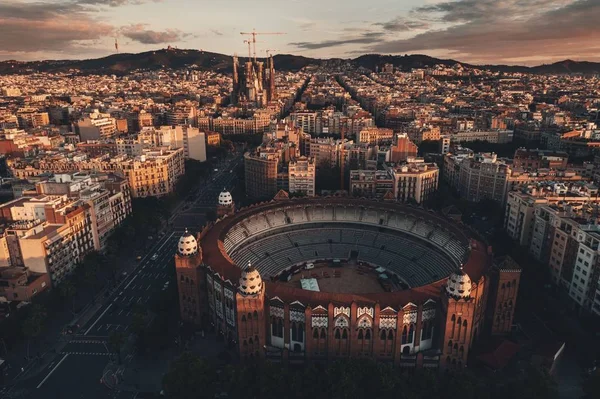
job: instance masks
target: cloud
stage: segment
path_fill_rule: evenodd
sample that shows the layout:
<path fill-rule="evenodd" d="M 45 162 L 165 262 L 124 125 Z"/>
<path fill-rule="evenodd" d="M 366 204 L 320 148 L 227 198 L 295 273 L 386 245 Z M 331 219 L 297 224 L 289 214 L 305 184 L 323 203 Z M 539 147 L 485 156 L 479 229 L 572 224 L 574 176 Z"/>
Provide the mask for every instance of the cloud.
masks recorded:
<path fill-rule="evenodd" d="M 55 51 L 64 52 L 78 46 L 79 42 L 95 40 L 111 35 L 114 29 L 111 25 L 94 19 L 87 13 L 83 7 L 70 3 L 22 2 L 13 2 L 9 3 L 0 3 L 0 47 L 5 53 L 16 52 Z"/>
<path fill-rule="evenodd" d="M 90 5 L 99 6 L 118 7 L 128 5 L 139 5 L 151 2 L 159 2 L 163 0 L 75 0 L 76 3 L 81 4 L 86 4 Z"/>
<path fill-rule="evenodd" d="M 158 31 L 147 29 L 145 24 L 134 24 L 120 29 L 119 32 L 124 36 L 134 41 L 144 44 L 158 44 L 178 42 L 183 39 L 186 35 L 182 32 L 176 29 L 168 29 L 164 31 Z"/>
<path fill-rule="evenodd" d="M 313 50 L 341 46 L 351 44 L 370 44 L 380 39 L 384 34 L 383 32 L 364 32 L 360 36 L 352 38 L 335 40 L 328 40 L 317 42 L 293 42 L 288 45 L 294 46 L 301 49 L 309 50 Z"/>
<path fill-rule="evenodd" d="M 427 20 L 434 20 L 447 26 L 436 30 L 430 30 L 402 40 L 381 41 L 365 48 L 364 51 L 388 53 L 427 52 L 443 51 L 447 54 L 471 62 L 488 62 L 509 61 L 515 59 L 525 59 L 533 57 L 550 62 L 571 57 L 600 59 L 600 44 L 598 40 L 600 36 L 600 2 L 596 0 L 459 0 L 420 7 L 411 11 L 411 15 Z"/>
<path fill-rule="evenodd" d="M 223 36 L 224 34 L 224 33 L 216 29 L 210 29 L 210 32 L 217 36 Z"/>
<path fill-rule="evenodd" d="M 404 32 L 416 30 L 421 29 L 426 29 L 431 25 L 427 22 L 414 19 L 408 19 L 401 17 L 397 17 L 389 21 L 374 23 L 373 26 L 381 26 L 384 30 L 394 32 Z"/>

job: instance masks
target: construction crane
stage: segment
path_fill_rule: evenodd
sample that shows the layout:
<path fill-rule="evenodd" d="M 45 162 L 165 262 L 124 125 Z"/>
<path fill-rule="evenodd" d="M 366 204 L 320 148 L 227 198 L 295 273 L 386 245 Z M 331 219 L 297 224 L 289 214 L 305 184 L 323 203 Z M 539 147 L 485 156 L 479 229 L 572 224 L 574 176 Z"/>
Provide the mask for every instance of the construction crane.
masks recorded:
<path fill-rule="evenodd" d="M 248 57 L 250 61 L 251 58 L 251 49 L 252 41 L 250 40 L 244 40 L 244 43 L 248 45 Z"/>
<path fill-rule="evenodd" d="M 115 39 L 115 44 L 114 42 L 116 53 L 119 53 L 118 42 L 116 36 Z"/>
<path fill-rule="evenodd" d="M 267 57 L 269 57 L 275 52 L 279 51 L 279 49 L 266 49 L 265 51 L 267 55 Z"/>
<path fill-rule="evenodd" d="M 251 36 L 252 37 L 253 49 L 254 60 L 256 61 L 256 36 L 259 35 L 280 35 L 287 34 L 284 32 L 257 32 L 254 28 L 252 32 L 240 32 L 241 35 Z"/>
<path fill-rule="evenodd" d="M 261 41 L 257 41 L 255 42 L 251 40 L 244 40 L 243 42 L 248 45 L 248 61 L 251 61 L 252 59 L 252 52 L 251 45 L 255 44 L 256 43 L 261 43 Z M 256 57 L 254 57 L 255 59 L 256 61 Z"/>

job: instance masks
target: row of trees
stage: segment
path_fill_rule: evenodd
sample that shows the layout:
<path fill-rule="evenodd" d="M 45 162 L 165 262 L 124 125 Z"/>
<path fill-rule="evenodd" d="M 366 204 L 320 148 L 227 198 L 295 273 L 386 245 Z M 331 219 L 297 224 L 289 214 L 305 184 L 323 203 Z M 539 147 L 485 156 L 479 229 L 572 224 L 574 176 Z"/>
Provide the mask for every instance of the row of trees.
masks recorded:
<path fill-rule="evenodd" d="M 558 398 L 554 383 L 548 376 L 532 368 L 525 368 L 518 376 L 495 375 L 477 376 L 470 372 L 452 373 L 441 373 L 424 369 L 406 371 L 389 364 L 366 359 L 355 359 L 341 360 L 326 364 L 313 364 L 293 368 L 270 362 L 260 362 L 219 368 L 205 359 L 190 353 L 185 353 L 173 363 L 162 381 L 167 397 L 176 399 L 211 398 L 223 393 L 232 398 L 292 398 L 333 399 L 364 398 L 429 399 L 433 398 L 450 399 L 501 399 L 510 398 L 529 399 L 540 398 L 549 399 Z"/>

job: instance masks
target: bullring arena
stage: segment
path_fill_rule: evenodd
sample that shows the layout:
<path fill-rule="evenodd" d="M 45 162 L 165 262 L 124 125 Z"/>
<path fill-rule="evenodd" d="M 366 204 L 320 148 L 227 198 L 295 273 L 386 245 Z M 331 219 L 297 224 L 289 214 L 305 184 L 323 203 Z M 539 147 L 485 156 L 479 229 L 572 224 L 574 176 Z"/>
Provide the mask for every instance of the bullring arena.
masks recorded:
<path fill-rule="evenodd" d="M 518 274 L 493 267 L 491 250 L 455 222 L 433 212 L 396 203 L 341 197 L 289 199 L 283 192 L 273 200 L 233 212 L 233 205 L 225 204 L 219 213 L 225 216 L 195 236 L 189 233 L 181 237 L 176 261 L 182 318 L 204 328 L 212 328 L 234 346 L 241 358 L 258 357 L 294 362 L 352 356 L 365 356 L 394 362 L 406 367 L 464 367 L 471 347 L 480 335 L 512 323 L 504 313 L 495 317 L 497 302 L 515 304 Z"/>

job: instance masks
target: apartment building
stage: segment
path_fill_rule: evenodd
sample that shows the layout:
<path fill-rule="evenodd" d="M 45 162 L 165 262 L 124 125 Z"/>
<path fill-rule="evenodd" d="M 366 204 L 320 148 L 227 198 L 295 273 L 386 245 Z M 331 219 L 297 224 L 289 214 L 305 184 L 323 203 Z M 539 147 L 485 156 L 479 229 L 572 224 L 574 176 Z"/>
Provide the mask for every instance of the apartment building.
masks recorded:
<path fill-rule="evenodd" d="M 418 152 L 418 148 L 409 138 L 407 134 L 403 133 L 398 133 L 395 138 L 395 143 L 390 147 L 389 154 L 386 158 L 386 162 L 394 162 L 394 163 L 407 161 L 407 159 L 412 157 L 416 157 Z"/>
<path fill-rule="evenodd" d="M 159 148 L 151 150 L 144 150 L 142 155 L 132 158 L 128 158 L 118 163 L 117 170 L 128 179 L 132 197 L 136 198 L 152 196 L 158 197 L 167 195 L 174 191 L 176 183 L 179 177 L 183 175 L 185 171 L 183 148 L 173 149 L 165 149 Z"/>
<path fill-rule="evenodd" d="M 30 302 L 35 296 L 51 286 L 51 282 L 48 273 L 35 273 L 24 267 L 7 267 L 5 268 L 0 268 L 0 298 L 2 297 L 7 301 L 26 301 Z"/>
<path fill-rule="evenodd" d="M 250 198 L 257 199 L 264 199 L 274 197 L 278 190 L 278 167 L 281 161 L 281 151 L 276 148 L 268 148 L 260 147 L 254 152 L 248 152 L 244 155 L 245 181 L 246 193 Z"/>
<path fill-rule="evenodd" d="M 194 127 L 186 125 L 184 126 L 162 126 L 159 128 L 146 128 L 142 129 L 138 136 L 137 140 L 147 147 L 160 147 L 164 146 L 172 149 L 183 148 L 185 158 L 196 160 L 202 162 L 206 161 L 206 142 L 205 133 Z M 141 155 L 141 152 L 133 155 Z M 139 147 L 133 147 L 136 149 Z"/>
<path fill-rule="evenodd" d="M 198 117 L 198 128 L 202 131 L 210 130 L 225 135 L 250 134 L 263 134 L 268 132 L 271 124 L 271 119 L 269 115 L 258 114 L 248 119 L 229 117 Z"/>
<path fill-rule="evenodd" d="M 600 274 L 599 250 L 600 236 L 600 229 L 597 223 L 594 207 L 586 206 L 577 209 L 555 205 L 547 205 L 536 208 L 534 230 L 531 242 L 530 253 L 538 260 L 548 265 L 553 282 L 564 289 L 572 300 L 575 308 L 584 311 L 593 311 L 597 294 L 598 282 Z"/>
<path fill-rule="evenodd" d="M 290 193 L 303 194 L 307 196 L 315 196 L 315 186 L 316 168 L 314 159 L 302 156 L 289 162 L 288 167 L 288 189 Z"/>
<path fill-rule="evenodd" d="M 117 134 L 117 130 L 116 119 L 110 116 L 110 114 L 106 114 L 96 111 L 84 117 L 74 124 L 75 132 L 78 133 L 82 142 L 90 140 L 98 140 L 112 138 Z"/>
<path fill-rule="evenodd" d="M 23 223 L 13 226 L 5 232 L 9 235 L 18 236 L 18 246 L 23 266 L 32 272 L 42 274 L 47 272 L 54 287 L 59 284 L 74 271 L 81 262 L 86 254 L 94 249 L 93 228 L 91 216 L 88 205 L 75 205 L 71 202 L 62 207 L 48 210 L 45 221 Z"/>
<path fill-rule="evenodd" d="M 392 129 L 380 128 L 374 127 L 361 130 L 358 135 L 358 142 L 363 143 L 374 144 L 391 143 L 394 136 L 394 133 Z"/>
<path fill-rule="evenodd" d="M 31 128 L 35 128 L 43 126 L 49 125 L 50 121 L 48 112 L 40 112 L 36 109 L 25 108 L 17 111 L 17 116 L 18 124 L 21 129 Z"/>
<path fill-rule="evenodd" d="M 511 172 L 510 167 L 505 163 L 497 159 L 496 154 L 478 154 L 471 158 L 466 158 L 461 160 L 459 166 L 458 187 L 456 187 L 462 197 L 470 201 L 478 202 L 484 199 L 489 199 L 494 200 L 500 203 L 504 203 L 508 177 Z"/>
<path fill-rule="evenodd" d="M 394 193 L 395 181 L 392 170 L 350 170 L 350 191 L 353 196 L 369 198 L 383 198 Z"/>
<path fill-rule="evenodd" d="M 438 188 L 439 176 L 439 169 L 436 164 L 424 163 L 422 159 L 416 159 L 410 158 L 408 163 L 398 165 L 384 166 L 384 170 L 350 170 L 350 191 L 354 196 L 358 196 L 372 198 L 378 198 L 395 199 L 402 202 L 410 202 L 421 203 L 430 198 L 432 194 L 436 192 Z"/>
<path fill-rule="evenodd" d="M 457 132 L 451 136 L 452 143 L 465 143 L 475 141 L 482 141 L 490 143 L 498 144 L 502 144 L 511 143 L 513 140 L 513 131 L 507 130 L 481 131 L 475 130 L 471 130 L 467 131 L 461 131 Z"/>
<path fill-rule="evenodd" d="M 516 151 L 513 160 L 513 168 L 520 168 L 526 170 L 537 170 L 541 168 L 562 169 L 566 169 L 569 155 L 568 153 L 561 151 L 555 151 L 534 149 L 532 150 L 521 148 Z"/>
<path fill-rule="evenodd" d="M 419 204 L 429 199 L 438 190 L 439 176 L 439 169 L 435 163 L 425 163 L 420 159 L 415 159 L 409 158 L 408 163 L 393 167 L 394 187 L 394 194 L 398 201 L 405 202 L 415 202 Z"/>
<path fill-rule="evenodd" d="M 21 178 L 30 178 L 44 173 L 67 174 L 79 171 L 110 172 L 128 179 L 132 197 L 161 196 L 171 193 L 174 189 L 176 181 L 185 172 L 183 149 L 152 148 L 150 149 L 142 149 L 142 155 L 134 157 L 125 155 L 113 157 L 105 155 L 90 159 L 86 154 L 80 153 L 54 154 L 38 158 L 27 159 L 23 158 L 10 159 L 8 166 L 13 176 Z"/>
<path fill-rule="evenodd" d="M 535 218 L 535 209 L 543 205 L 566 204 L 577 208 L 587 204 L 596 204 L 600 201 L 598 198 L 598 188 L 590 183 L 568 185 L 564 183 L 550 181 L 548 182 L 542 182 L 518 188 L 514 191 L 508 193 L 505 210 L 504 227 L 509 236 L 523 246 L 529 247 L 532 238 Z"/>
<path fill-rule="evenodd" d="M 307 142 L 305 142 L 305 147 L 308 151 L 305 150 L 305 155 L 309 156 L 315 159 L 315 162 L 318 167 L 324 166 L 331 167 L 335 167 L 339 165 L 341 147 L 351 147 L 354 143 L 345 139 L 343 144 L 341 140 L 336 140 L 332 138 L 312 138 Z"/>

